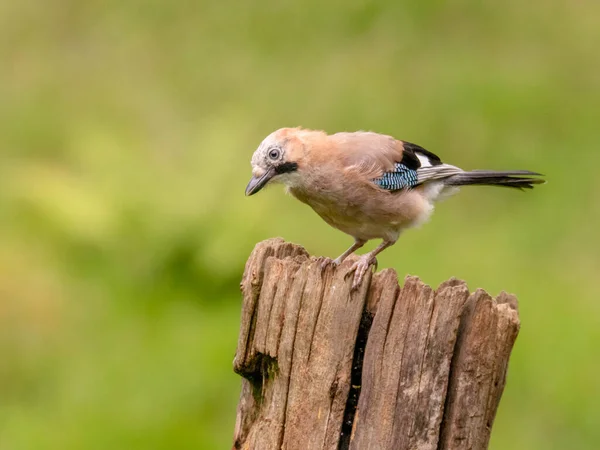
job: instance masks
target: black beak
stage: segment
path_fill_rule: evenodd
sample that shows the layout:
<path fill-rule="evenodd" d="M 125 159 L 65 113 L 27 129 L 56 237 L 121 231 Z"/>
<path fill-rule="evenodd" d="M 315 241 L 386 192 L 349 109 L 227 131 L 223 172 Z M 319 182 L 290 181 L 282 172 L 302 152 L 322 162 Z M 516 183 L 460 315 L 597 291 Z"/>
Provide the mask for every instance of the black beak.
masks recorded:
<path fill-rule="evenodd" d="M 258 177 L 252 177 L 246 188 L 245 193 L 246 196 L 250 196 L 260 191 L 276 173 L 274 169 L 271 168 L 265 172 L 262 176 Z"/>

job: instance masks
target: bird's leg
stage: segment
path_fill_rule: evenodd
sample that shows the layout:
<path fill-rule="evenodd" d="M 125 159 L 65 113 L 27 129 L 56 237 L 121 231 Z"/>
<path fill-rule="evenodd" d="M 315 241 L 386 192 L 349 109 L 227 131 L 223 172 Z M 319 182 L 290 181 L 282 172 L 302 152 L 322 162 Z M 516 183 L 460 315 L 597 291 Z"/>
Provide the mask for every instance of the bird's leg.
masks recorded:
<path fill-rule="evenodd" d="M 380 245 L 370 252 L 363 255 L 356 261 L 352 267 L 350 273 L 354 270 L 354 278 L 352 287 L 353 291 L 359 287 L 366 272 L 372 264 L 377 264 L 376 256 L 385 249 L 394 244 L 396 241 L 390 241 L 384 240 Z"/>
<path fill-rule="evenodd" d="M 360 248 L 363 247 L 366 242 L 367 241 L 355 238 L 354 244 L 347 249 L 347 250 L 334 260 L 327 258 L 322 262 L 322 270 L 326 267 L 331 264 L 336 266 L 342 263 L 344 259 L 346 259 L 349 255 L 353 253 Z"/>
<path fill-rule="evenodd" d="M 364 246 L 366 242 L 365 240 L 357 239 L 355 239 L 355 243 L 351 246 L 343 253 L 337 258 L 332 262 L 336 265 L 337 265 L 341 264 L 346 258 L 357 250 Z"/>

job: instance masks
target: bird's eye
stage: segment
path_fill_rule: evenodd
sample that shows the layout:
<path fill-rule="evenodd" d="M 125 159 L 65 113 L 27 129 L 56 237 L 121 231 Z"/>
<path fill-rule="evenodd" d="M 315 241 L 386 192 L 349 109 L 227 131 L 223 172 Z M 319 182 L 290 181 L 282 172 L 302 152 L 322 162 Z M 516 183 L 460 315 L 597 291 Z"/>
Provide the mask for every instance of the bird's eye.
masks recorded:
<path fill-rule="evenodd" d="M 268 154 L 269 158 L 273 160 L 277 160 L 279 158 L 280 154 L 280 153 L 279 149 L 274 148 L 270 150 Z"/>

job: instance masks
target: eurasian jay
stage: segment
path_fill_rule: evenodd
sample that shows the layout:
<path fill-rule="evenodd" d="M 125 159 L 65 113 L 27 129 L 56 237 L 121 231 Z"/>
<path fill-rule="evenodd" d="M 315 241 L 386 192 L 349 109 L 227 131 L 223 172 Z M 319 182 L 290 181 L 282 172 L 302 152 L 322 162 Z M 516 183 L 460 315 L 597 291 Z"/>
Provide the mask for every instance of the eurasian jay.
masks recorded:
<path fill-rule="evenodd" d="M 353 288 L 358 288 L 369 266 L 376 263 L 376 255 L 395 243 L 403 230 L 423 223 L 431 216 L 435 201 L 454 193 L 463 185 L 488 185 L 527 189 L 544 182 L 538 173 L 527 171 L 465 171 L 455 166 L 443 163 L 438 156 L 415 144 L 372 132 L 343 132 L 329 135 L 324 132 L 298 128 L 282 128 L 272 133 L 264 139 L 252 156 L 252 177 L 245 191 L 247 197 L 258 192 L 269 183 L 283 183 L 290 194 L 311 207 L 326 223 L 354 237 L 354 244 L 334 260 L 326 259 L 325 264 L 337 265 L 371 239 L 382 238 L 382 243 L 372 251 L 361 256 L 351 268 L 354 273 Z"/>

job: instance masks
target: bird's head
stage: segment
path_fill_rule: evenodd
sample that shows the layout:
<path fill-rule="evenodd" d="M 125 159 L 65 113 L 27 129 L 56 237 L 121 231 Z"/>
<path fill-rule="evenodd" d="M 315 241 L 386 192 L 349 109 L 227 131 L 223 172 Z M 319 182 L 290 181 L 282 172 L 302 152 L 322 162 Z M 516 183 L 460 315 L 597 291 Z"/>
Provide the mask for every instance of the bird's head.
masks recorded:
<path fill-rule="evenodd" d="M 293 128 L 282 128 L 272 133 L 264 139 L 252 156 L 251 163 L 253 176 L 248 184 L 245 192 L 247 196 L 255 194 L 270 182 L 280 182 L 291 186 L 302 170 L 302 162 L 306 149 L 307 142 L 302 136 L 310 131 Z"/>

